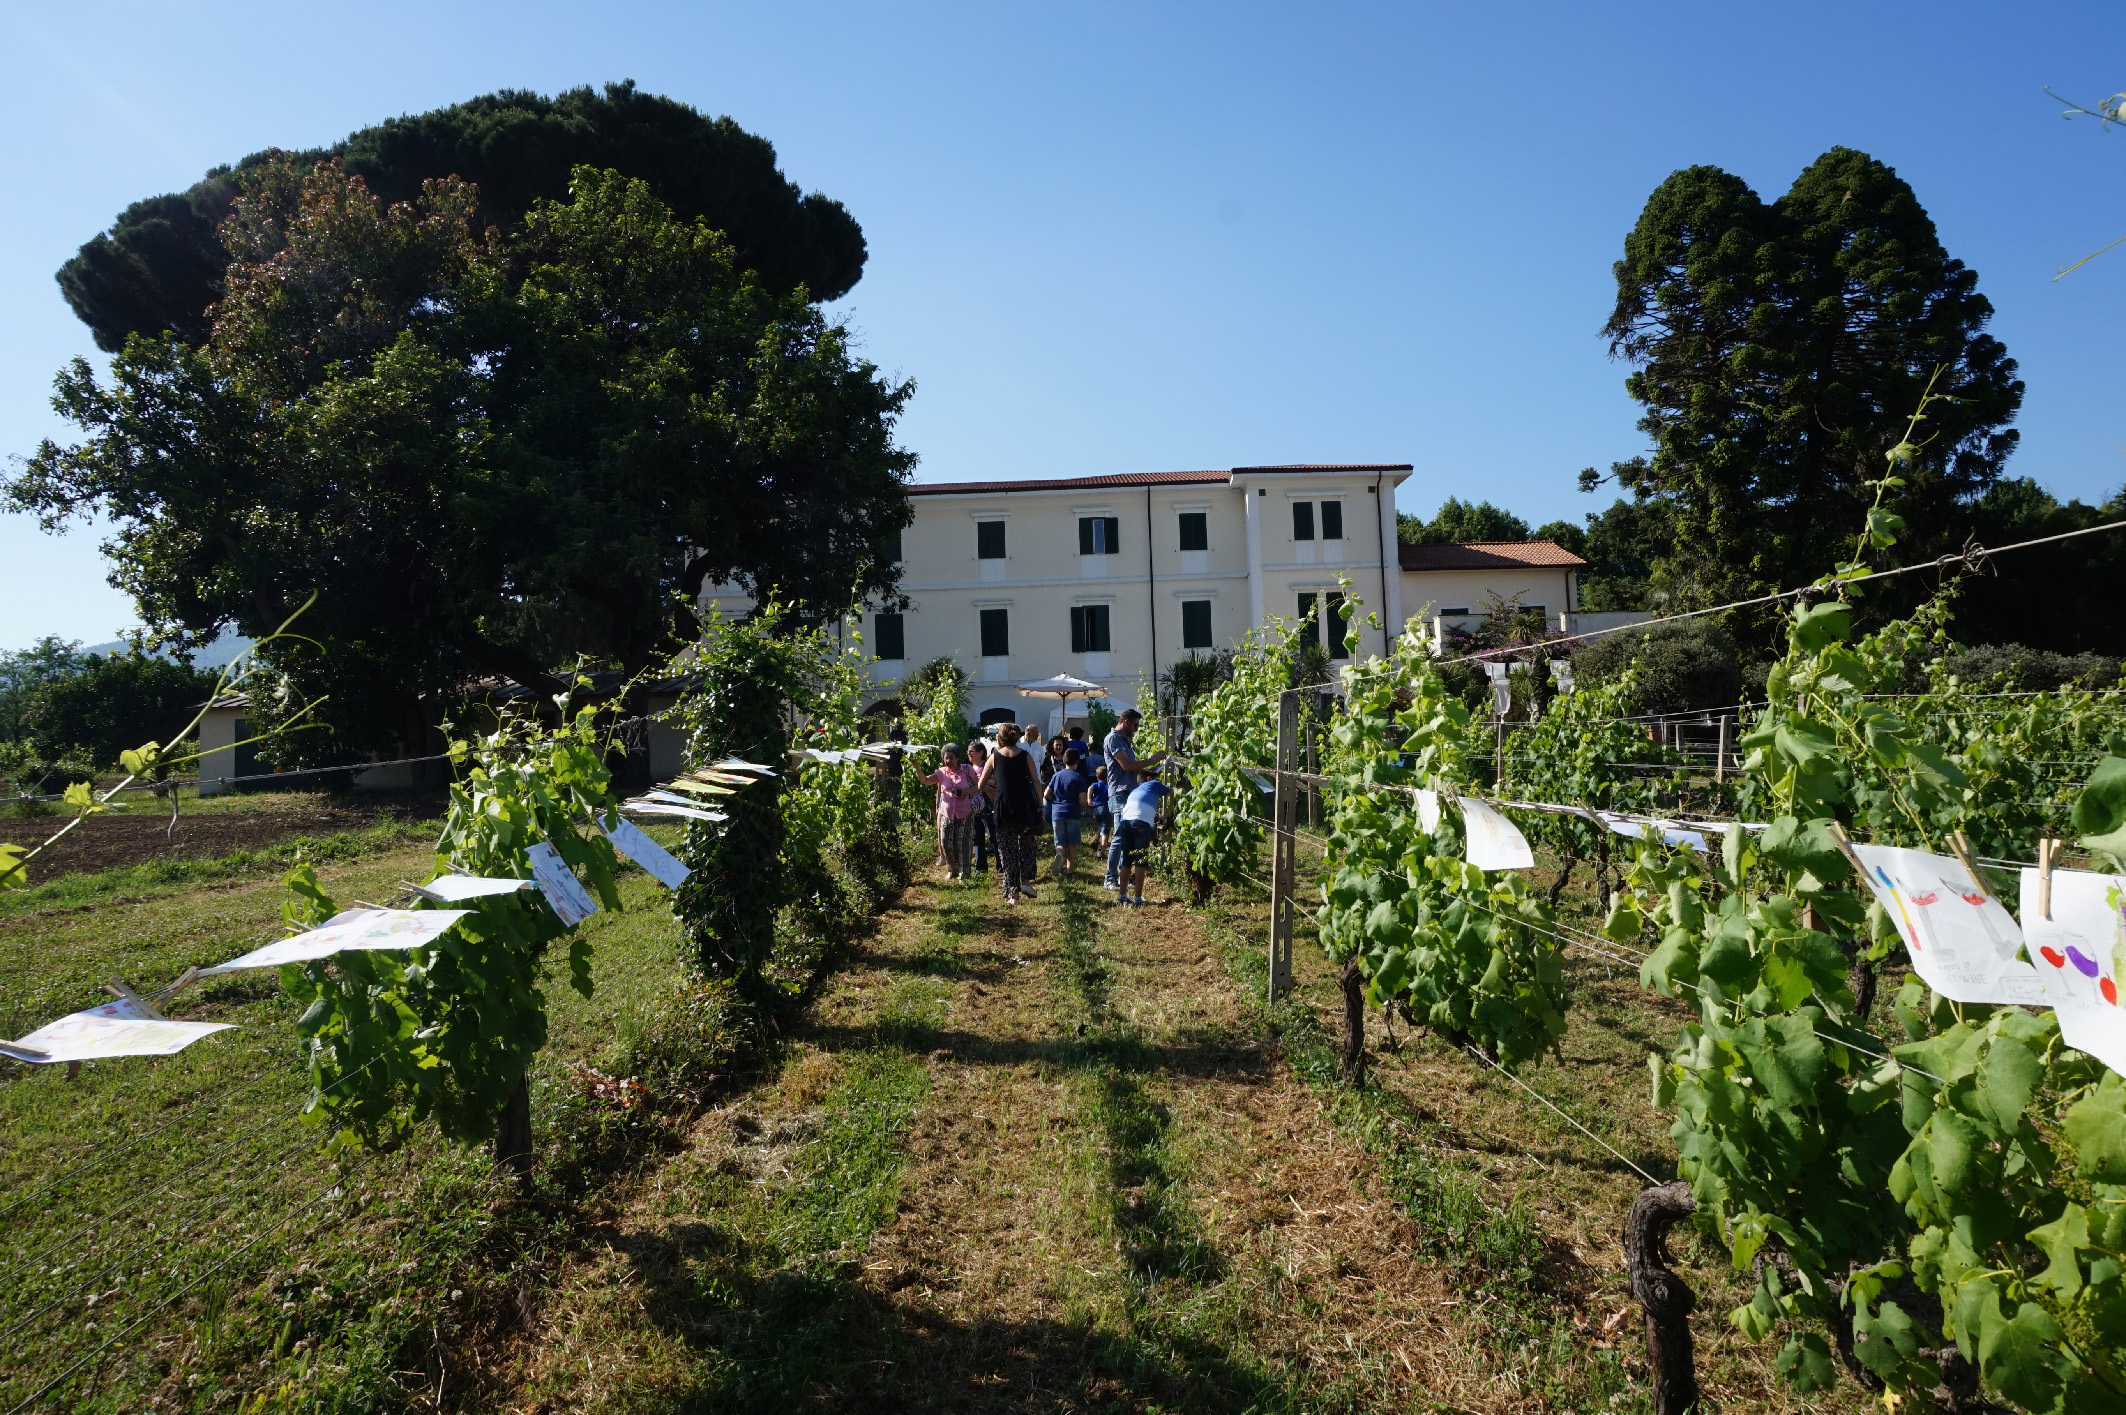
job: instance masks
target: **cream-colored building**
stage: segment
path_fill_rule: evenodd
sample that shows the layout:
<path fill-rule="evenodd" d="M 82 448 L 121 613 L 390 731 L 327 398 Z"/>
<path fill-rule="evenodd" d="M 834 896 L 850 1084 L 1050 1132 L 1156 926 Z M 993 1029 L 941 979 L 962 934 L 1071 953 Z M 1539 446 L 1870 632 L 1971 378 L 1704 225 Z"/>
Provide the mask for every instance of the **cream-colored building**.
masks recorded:
<path fill-rule="evenodd" d="M 970 716 L 1045 721 L 1055 703 L 1018 694 L 1015 684 L 1065 673 L 1103 684 L 1123 703 L 1135 701 L 1138 682 L 1166 671 L 1178 659 L 1228 646 L 1270 616 L 1310 619 L 1340 655 L 1342 634 L 1327 633 L 1327 614 L 1347 595 L 1399 625 L 1403 611 L 1396 551 L 1395 491 L 1412 469 L 1407 463 L 1276 466 L 1053 479 L 911 485 L 914 518 L 899 542 L 906 611 L 868 614 L 865 626 L 882 697 L 900 677 L 938 656 L 952 656 L 971 675 Z M 742 614 L 751 601 L 730 587 L 710 587 L 703 601 Z M 1362 653 L 1382 652 L 1382 633 L 1366 629 Z"/>

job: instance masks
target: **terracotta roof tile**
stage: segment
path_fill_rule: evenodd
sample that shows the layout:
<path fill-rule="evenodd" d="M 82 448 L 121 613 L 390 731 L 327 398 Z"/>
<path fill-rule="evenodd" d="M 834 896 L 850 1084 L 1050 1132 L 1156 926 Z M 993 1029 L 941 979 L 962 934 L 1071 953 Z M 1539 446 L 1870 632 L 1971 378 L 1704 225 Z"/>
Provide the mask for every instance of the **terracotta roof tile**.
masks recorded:
<path fill-rule="evenodd" d="M 1187 484 L 1228 484 L 1233 476 L 1254 473 L 1329 472 L 1406 472 L 1412 470 L 1411 464 L 1288 464 L 1214 470 L 1132 473 L 1088 477 L 959 482 L 909 485 L 910 496 L 1068 490 Z"/>
<path fill-rule="evenodd" d="M 1570 569 L 1584 567 L 1588 562 L 1553 541 L 1529 541 L 1416 545 L 1404 544 L 1399 547 L 1400 568 L 1406 571 L 1425 571 L 1548 568 Z"/>

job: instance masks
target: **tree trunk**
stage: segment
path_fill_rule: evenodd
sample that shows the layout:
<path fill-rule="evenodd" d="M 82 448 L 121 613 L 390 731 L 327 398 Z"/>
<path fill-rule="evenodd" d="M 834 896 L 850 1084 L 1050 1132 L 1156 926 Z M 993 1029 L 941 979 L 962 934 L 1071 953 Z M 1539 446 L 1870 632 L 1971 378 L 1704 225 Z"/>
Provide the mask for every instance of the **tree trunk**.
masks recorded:
<path fill-rule="evenodd" d="M 1363 1085 L 1365 1065 L 1365 981 L 1356 958 L 1345 963 L 1340 976 L 1344 1005 L 1345 1036 L 1342 1057 L 1342 1072 L 1345 1083 Z"/>
<path fill-rule="evenodd" d="M 513 1172 L 522 1180 L 528 1179 L 532 1168 L 533 1148 L 527 1080 L 521 1079 L 497 1113 L 493 1152 L 496 1165 Z"/>
<path fill-rule="evenodd" d="M 1689 1185 L 1681 1180 L 1644 1190 L 1631 1207 L 1623 1240 L 1632 1293 L 1643 1309 L 1655 1415 L 1681 1415 L 1696 1408 L 1699 1398 L 1687 1318 L 1696 1301 L 1687 1285 L 1669 1269 L 1665 1241 L 1671 1226 L 1695 1212 L 1696 1204 Z"/>
<path fill-rule="evenodd" d="M 1200 907 L 1210 902 L 1214 888 L 1214 881 L 1209 875 L 1197 870 L 1192 866 L 1184 866 L 1190 887 L 1192 904 Z"/>
<path fill-rule="evenodd" d="M 1875 994 L 1877 978 L 1873 966 L 1866 957 L 1863 944 L 1857 947 L 1850 963 L 1848 982 L 1855 1001 L 1854 1021 L 1862 1026 L 1866 1024 Z"/>
<path fill-rule="evenodd" d="M 1568 853 L 1564 857 L 1557 875 L 1549 888 L 1547 902 L 1551 908 L 1556 909 L 1560 897 L 1578 861 L 1578 855 Z"/>

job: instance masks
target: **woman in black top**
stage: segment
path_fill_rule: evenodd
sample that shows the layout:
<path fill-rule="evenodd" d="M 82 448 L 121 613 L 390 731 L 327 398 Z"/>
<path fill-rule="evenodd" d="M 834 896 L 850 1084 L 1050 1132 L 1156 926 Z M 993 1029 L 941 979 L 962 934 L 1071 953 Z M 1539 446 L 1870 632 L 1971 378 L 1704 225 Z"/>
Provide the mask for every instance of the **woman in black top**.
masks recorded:
<path fill-rule="evenodd" d="M 1016 725 L 1007 724 L 998 729 L 997 744 L 979 778 L 979 787 L 986 790 L 995 783 L 996 832 L 1005 902 L 1015 905 L 1020 896 L 1036 897 L 1030 883 L 1034 870 L 1034 834 L 1042 825 L 1042 786 L 1033 756 L 1020 746 L 1021 732 Z"/>

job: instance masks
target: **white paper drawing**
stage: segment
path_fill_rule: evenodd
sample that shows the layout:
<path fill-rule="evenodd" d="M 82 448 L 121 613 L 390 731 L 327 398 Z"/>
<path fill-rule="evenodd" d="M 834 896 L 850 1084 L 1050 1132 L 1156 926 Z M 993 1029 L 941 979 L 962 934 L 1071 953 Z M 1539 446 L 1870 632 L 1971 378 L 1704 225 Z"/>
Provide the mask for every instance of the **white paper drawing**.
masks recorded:
<path fill-rule="evenodd" d="M 350 950 L 397 950 L 421 946 L 437 938 L 459 920 L 469 916 L 470 910 L 407 910 L 360 908 L 341 912 L 319 928 L 267 945 L 223 964 L 201 970 L 199 977 L 311 960 Z"/>
<path fill-rule="evenodd" d="M 747 771 L 766 776 L 773 776 L 779 774 L 772 768 L 761 764 L 753 763 L 737 757 L 731 757 L 712 764 L 716 768 Z"/>
<path fill-rule="evenodd" d="M 2126 1013 L 2120 1006 L 2120 976 L 2126 969 L 2126 878 L 2097 872 L 2055 869 L 2050 882 L 2050 918 L 2039 912 L 2040 871 L 2028 867 L 2021 872 L 2023 932 L 2067 1044 L 2099 1058 L 2116 1070 L 2126 1071 Z"/>
<path fill-rule="evenodd" d="M 1274 794 L 1274 785 L 1269 779 L 1258 773 L 1251 770 L 1243 769 L 1243 773 L 1254 783 L 1262 794 Z"/>
<path fill-rule="evenodd" d="M 12 1043 L 0 1043 L 0 1055 L 37 1064 L 47 1064 L 135 1055 L 171 1055 L 207 1035 L 233 1028 L 233 1024 L 182 1022 L 148 1017 L 130 1001 L 117 1000 L 65 1016 Z"/>
<path fill-rule="evenodd" d="M 622 808 L 632 813 L 681 817 L 715 823 L 728 820 L 728 815 L 723 812 L 653 800 L 635 799 L 624 802 Z"/>
<path fill-rule="evenodd" d="M 1531 849 L 1519 830 L 1502 814 L 1481 802 L 1462 796 L 1459 801 L 1464 813 L 1467 839 L 1466 854 L 1469 863 L 1486 870 L 1531 868 L 1534 862 Z"/>
<path fill-rule="evenodd" d="M 618 852 L 640 866 L 668 888 L 677 889 L 691 873 L 690 869 L 630 822 L 617 818 L 609 823 L 601 823 L 601 827 Z"/>
<path fill-rule="evenodd" d="M 524 879 L 447 874 L 415 887 L 423 896 L 438 902 L 452 903 L 470 899 L 512 893 L 537 887 L 534 881 Z"/>
<path fill-rule="evenodd" d="M 1440 814 L 1439 793 L 1435 790 L 1424 788 L 1418 788 L 1415 793 L 1419 820 L 1422 829 L 1428 833 L 1434 830 L 1438 823 Z"/>
<path fill-rule="evenodd" d="M 541 892 L 566 927 L 573 927 L 600 910 L 600 906 L 591 896 L 555 848 L 547 841 L 528 846 L 526 854 Z"/>
<path fill-rule="evenodd" d="M 2021 929 L 1988 887 L 1955 858 L 1907 848 L 1856 844 L 1853 850 L 1865 868 L 1870 889 L 1897 928 L 1917 974 L 1940 995 L 1957 1002 L 2044 1005 L 2044 981 L 2035 969 L 2016 958 L 2024 940 Z"/>
<path fill-rule="evenodd" d="M 1594 812 L 1597 819 L 1614 833 L 1631 838 L 1644 838 L 1653 831 L 1667 844 L 1684 846 L 1698 853 L 1706 853 L 1708 849 L 1706 836 L 1701 830 L 1691 829 L 1675 822 L 1656 818 L 1641 818 L 1608 811 Z"/>

